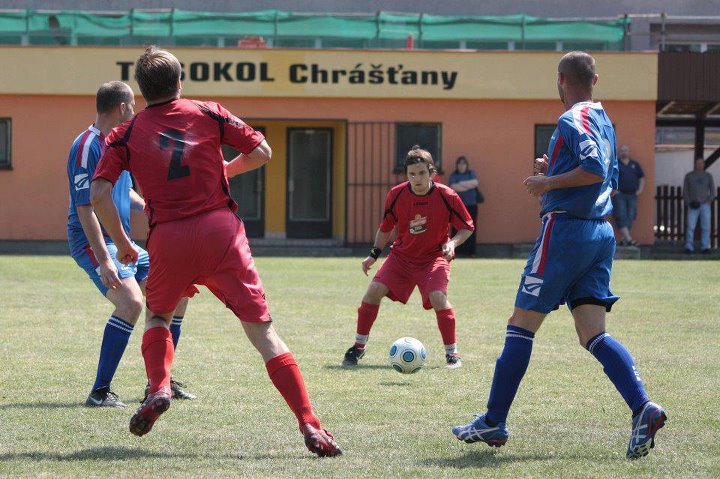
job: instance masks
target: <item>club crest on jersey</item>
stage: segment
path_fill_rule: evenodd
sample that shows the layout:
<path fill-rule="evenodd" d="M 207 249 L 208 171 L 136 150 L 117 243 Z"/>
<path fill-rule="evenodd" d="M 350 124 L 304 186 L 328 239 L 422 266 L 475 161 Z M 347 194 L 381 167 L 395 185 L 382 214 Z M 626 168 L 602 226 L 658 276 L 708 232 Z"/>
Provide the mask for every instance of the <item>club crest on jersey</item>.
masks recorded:
<path fill-rule="evenodd" d="M 410 221 L 409 226 L 409 232 L 414 235 L 424 233 L 427 229 L 427 217 L 423 217 L 417 213 L 414 219 Z"/>
<path fill-rule="evenodd" d="M 75 175 L 74 180 L 74 184 L 77 191 L 84 189 L 88 189 L 90 185 L 89 177 L 87 173 L 83 173 Z"/>
<path fill-rule="evenodd" d="M 525 276 L 522 288 L 522 292 L 533 296 L 538 297 L 542 286 L 544 281 L 543 279 L 530 276 Z"/>

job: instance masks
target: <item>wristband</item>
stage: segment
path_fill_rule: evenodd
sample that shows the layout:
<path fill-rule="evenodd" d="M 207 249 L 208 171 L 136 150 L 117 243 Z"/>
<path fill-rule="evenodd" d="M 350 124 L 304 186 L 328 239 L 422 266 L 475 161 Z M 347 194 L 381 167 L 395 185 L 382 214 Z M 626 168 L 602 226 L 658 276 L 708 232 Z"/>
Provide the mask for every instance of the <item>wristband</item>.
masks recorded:
<path fill-rule="evenodd" d="M 373 247 L 370 251 L 369 256 L 376 260 L 377 260 L 380 255 L 382 251 L 382 249 L 377 247 Z"/>

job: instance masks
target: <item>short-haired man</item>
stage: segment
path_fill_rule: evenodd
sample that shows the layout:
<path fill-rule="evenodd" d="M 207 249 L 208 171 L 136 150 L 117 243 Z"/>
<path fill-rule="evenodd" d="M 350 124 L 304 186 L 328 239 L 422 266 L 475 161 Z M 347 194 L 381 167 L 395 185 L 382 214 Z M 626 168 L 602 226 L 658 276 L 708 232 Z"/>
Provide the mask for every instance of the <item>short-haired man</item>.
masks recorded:
<path fill-rule="evenodd" d="M 626 456 L 632 459 L 646 455 L 654 445 L 655 433 L 665 424 L 666 412 L 650 400 L 633 360 L 626 348 L 606 332 L 605 314 L 618 299 L 610 290 L 610 276 L 615 248 L 614 231 L 604 217 L 611 212 L 610 194 L 617 186 L 618 172 L 614 129 L 601 104 L 592 101 L 592 90 L 597 81 L 594 58 L 585 52 L 570 52 L 561 59 L 558 67 L 557 86 L 566 111 L 560 117 L 550 142 L 547 155 L 535 160 L 536 175 L 525 179 L 526 190 L 533 196 L 543 196 L 541 210 L 542 230 L 523 273 L 516 297 L 514 312 L 508 322 L 504 348 L 497 360 L 486 412 L 471 423 L 452 428 L 457 438 L 466 442 L 481 441 L 496 447 L 504 445 L 509 437 L 506 421 L 513 400 L 528 366 L 535 334 L 548 313 L 566 303 L 571 311 L 580 342 L 604 367 L 604 371 L 620 393 L 632 412 L 632 431 Z"/>
<path fill-rule="evenodd" d="M 632 239 L 631 232 L 632 224 L 637 215 L 637 199 L 644 189 L 645 183 L 644 173 L 639 163 L 630 158 L 630 147 L 627 145 L 621 145 L 619 149 L 618 176 L 618 181 L 617 190 L 614 190 L 612 195 L 613 215 L 618 229 L 622 238 L 620 242 L 620 246 L 637 246 L 637 243 Z"/>
<path fill-rule="evenodd" d="M 701 157 L 697 157 L 694 163 L 694 170 L 686 174 L 684 180 L 683 194 L 685 203 L 688 209 L 685 249 L 686 254 L 693 254 L 695 250 L 694 245 L 695 231 L 699 220 L 701 228 L 701 252 L 708 255 L 711 251 L 710 246 L 711 212 L 711 205 L 716 195 L 714 180 L 712 175 L 705 170 L 705 160 Z"/>
<path fill-rule="evenodd" d="M 169 327 L 173 311 L 184 294 L 193 292 L 194 284 L 203 284 L 238 317 L 250 341 L 261 354 L 272 382 L 284 397 L 297 419 L 308 449 L 321 456 L 335 456 L 341 453 L 331 434 L 322 428 L 312 408 L 301 373 L 293 356 L 273 328 L 261 281 L 255 267 L 242 221 L 235 216 L 236 204 L 230 196 L 227 177 L 260 167 L 270 159 L 271 150 L 264 137 L 217 103 L 181 99 L 180 62 L 170 52 L 150 46 L 135 63 L 135 77 L 148 106 L 131 120 L 114 129 L 92 184 L 92 203 L 118 247 L 118 256 L 124 264 L 138 261 L 138 253 L 124 232 L 111 197 L 111 189 L 123 169 L 131 170 L 146 197 L 149 221 L 148 248 L 153 260 L 148 279 L 146 332 L 143 337 L 142 351 L 150 384 L 149 394 L 130 422 L 130 431 L 137 436 L 148 434 L 157 418 L 170 407 L 170 371 L 174 354 Z M 235 148 L 242 153 L 226 166 L 221 151 L 223 143 Z"/>
<path fill-rule="evenodd" d="M 100 291 L 115 307 L 105 327 L 95 382 L 85 404 L 91 407 L 127 407 L 111 389 L 111 382 L 142 309 L 144 288 L 149 266 L 148 254 L 137 246 L 139 259 L 135 265 L 124 265 L 117 261 L 116 254 L 117 249 L 100 225 L 90 202 L 90 184 L 101 155 L 105 138 L 112 128 L 132 117 L 134 113 L 134 94 L 128 85 L 118 80 L 102 84 L 96 94 L 96 121 L 76 138 L 70 150 L 67 166 L 70 196 L 67 231 L 71 254 L 79 266 L 84 269 Z M 129 236 L 131 209 L 142 210 L 146 202 L 132 189 L 132 181 L 128 172 L 122 172 L 112 191 L 112 198 L 119 213 L 123 229 Z M 187 304 L 186 297 L 178 307 L 173 320 L 176 325 L 173 332 L 175 345 L 180 335 L 180 326 Z M 173 397 L 194 400 L 194 396 L 182 390 L 180 383 L 172 381 Z"/>
<path fill-rule="evenodd" d="M 460 367 L 462 363 L 457 351 L 455 311 L 447 298 L 447 288 L 450 277 L 450 262 L 454 257 L 456 248 L 471 236 L 474 226 L 473 221 L 458 194 L 451 188 L 433 181 L 432 176 L 435 171 L 431 154 L 417 146 L 408 151 L 405 163 L 405 170 L 408 180 L 392 188 L 387 196 L 382 221 L 377 231 L 370 255 L 362 262 L 362 269 L 366 275 L 395 230 L 397 234 L 390 253 L 376 274 L 362 299 L 358 314 L 355 342 L 346 352 L 343 361 L 343 367 L 354 367 L 363 356 L 371 328 L 378 314 L 380 302 L 385 295 L 394 301 L 406 303 L 416 286 L 420 289 L 424 309 L 434 309 L 445 350 L 446 366 L 451 369 Z M 451 224 L 457 231 L 453 238 L 448 237 Z"/>

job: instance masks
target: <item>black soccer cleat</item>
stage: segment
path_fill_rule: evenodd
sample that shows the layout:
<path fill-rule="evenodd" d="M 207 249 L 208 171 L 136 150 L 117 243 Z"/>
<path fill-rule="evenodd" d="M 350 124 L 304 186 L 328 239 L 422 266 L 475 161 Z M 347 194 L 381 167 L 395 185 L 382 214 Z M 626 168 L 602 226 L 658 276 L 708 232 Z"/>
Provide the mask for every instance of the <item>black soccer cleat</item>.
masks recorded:
<path fill-rule="evenodd" d="M 188 392 L 184 390 L 185 384 L 175 380 L 171 377 L 170 383 L 171 383 L 172 398 L 175 399 L 189 400 L 193 400 L 197 399 L 197 396 Z"/>
<path fill-rule="evenodd" d="M 361 349 L 357 348 L 354 345 L 348 349 L 345 354 L 342 364 L 343 367 L 353 367 L 357 366 L 358 360 L 362 358 L 365 353 L 365 348 Z"/>
<path fill-rule="evenodd" d="M 170 381 L 171 385 L 172 399 L 191 400 L 197 399 L 197 396 L 188 392 L 184 390 L 185 384 L 179 381 L 174 380 L 172 376 Z M 149 391 L 149 382 L 145 388 L 143 400 L 140 402 L 144 402 L 147 399 Z"/>
<path fill-rule="evenodd" d="M 317 428 L 307 423 L 302 425 L 301 430 L 304 437 L 305 444 L 308 450 L 321 457 L 332 457 L 342 455 L 342 451 L 335 441 L 333 435 L 323 428 Z"/>
<path fill-rule="evenodd" d="M 119 400 L 117 395 L 108 388 L 110 387 L 102 387 L 104 388 L 99 388 L 91 392 L 85 402 L 85 406 L 90 407 L 102 407 L 125 408 L 128 406 Z"/>
<path fill-rule="evenodd" d="M 462 363 L 460 355 L 457 353 L 450 353 L 445 355 L 446 359 L 446 368 L 450 369 L 454 369 L 462 367 Z"/>

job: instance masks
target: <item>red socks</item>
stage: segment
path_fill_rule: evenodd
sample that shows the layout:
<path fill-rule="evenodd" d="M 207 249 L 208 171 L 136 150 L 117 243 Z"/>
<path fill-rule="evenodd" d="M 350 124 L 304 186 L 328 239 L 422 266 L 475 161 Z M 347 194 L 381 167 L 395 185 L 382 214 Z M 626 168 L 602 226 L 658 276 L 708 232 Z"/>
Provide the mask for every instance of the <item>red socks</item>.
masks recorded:
<path fill-rule="evenodd" d="M 164 327 L 153 327 L 144 332 L 142 343 L 142 353 L 144 358 L 146 370 L 150 386 L 149 393 L 152 394 L 164 388 L 170 394 L 170 371 L 174 357 L 174 348 L 172 335 L 169 329 Z"/>
<path fill-rule="evenodd" d="M 368 339 L 369 334 L 373 324 L 377 317 L 379 309 L 379 305 L 370 304 L 365 302 L 361 302 L 361 305 L 358 309 L 358 316 L 356 340 L 355 347 L 359 349 L 363 349 Z"/>
<path fill-rule="evenodd" d="M 455 330 L 456 322 L 453 308 L 437 311 L 436 312 L 437 323 L 445 346 L 455 345 L 456 341 L 456 334 Z"/>
<path fill-rule="evenodd" d="M 311 424 L 314 428 L 320 428 L 320 422 L 313 412 L 302 375 L 296 362 L 291 352 L 287 352 L 271 358 L 266 364 L 267 371 L 274 385 L 279 391 L 286 401 L 288 405 L 295 415 L 300 425 L 307 423 Z"/>

